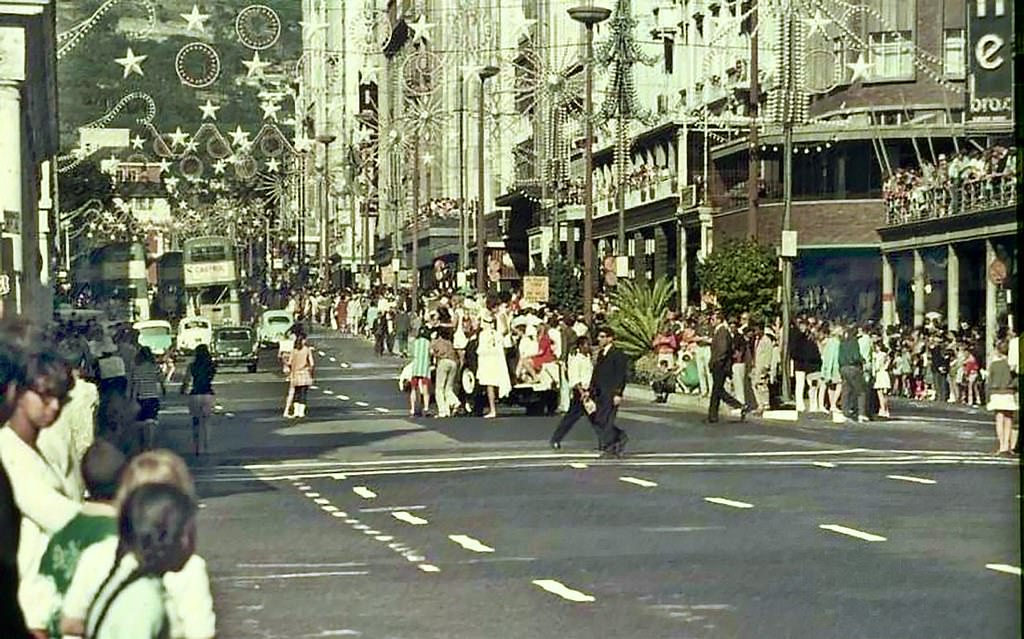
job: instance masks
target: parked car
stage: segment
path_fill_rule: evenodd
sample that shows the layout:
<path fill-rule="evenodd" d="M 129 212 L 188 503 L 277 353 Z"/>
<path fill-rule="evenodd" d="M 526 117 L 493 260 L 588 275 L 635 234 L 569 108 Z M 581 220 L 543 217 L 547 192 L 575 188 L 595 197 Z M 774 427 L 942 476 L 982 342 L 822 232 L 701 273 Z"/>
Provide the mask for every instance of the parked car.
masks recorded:
<path fill-rule="evenodd" d="M 219 327 L 213 330 L 213 336 L 211 352 L 214 362 L 220 366 L 246 366 L 249 372 L 256 372 L 258 368 L 258 350 L 259 346 L 252 328 L 239 326 L 230 326 L 228 327 Z"/>
<path fill-rule="evenodd" d="M 170 322 L 163 320 L 149 320 L 136 322 L 133 327 L 138 333 L 138 344 L 149 348 L 155 356 L 162 356 L 173 347 L 174 337 Z"/>
<path fill-rule="evenodd" d="M 263 313 L 261 317 L 259 326 L 257 330 L 258 340 L 261 346 L 268 346 L 277 345 L 294 322 L 294 318 L 291 312 L 283 310 L 271 310 Z"/>
<path fill-rule="evenodd" d="M 208 319 L 198 316 L 185 317 L 180 321 L 178 329 L 177 346 L 180 351 L 186 353 L 192 352 L 200 344 L 210 345 L 212 341 L 212 324 Z"/>

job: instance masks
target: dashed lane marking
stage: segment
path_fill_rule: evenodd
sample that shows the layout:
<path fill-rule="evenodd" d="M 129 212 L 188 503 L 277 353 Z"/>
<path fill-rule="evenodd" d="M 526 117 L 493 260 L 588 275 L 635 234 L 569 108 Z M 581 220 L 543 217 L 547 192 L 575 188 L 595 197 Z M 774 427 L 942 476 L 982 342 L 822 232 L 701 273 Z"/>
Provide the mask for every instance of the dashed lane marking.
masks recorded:
<path fill-rule="evenodd" d="M 330 357 L 329 359 L 332 363 L 337 361 L 335 357 Z"/>
<path fill-rule="evenodd" d="M 326 353 L 324 351 L 320 350 L 317 351 L 319 356 L 324 357 L 326 356 Z"/>
<path fill-rule="evenodd" d="M 936 481 L 931 479 L 912 476 L 904 475 L 887 475 L 888 480 L 889 479 L 914 483 L 933 485 L 937 483 Z"/>
<path fill-rule="evenodd" d="M 278 580 L 308 578 L 346 576 L 364 576 L 370 574 L 369 571 L 324 571 L 322 572 L 313 572 L 261 575 L 241 576 L 227 576 L 220 578 L 214 578 L 214 581 L 230 580 L 238 582 L 272 580 Z"/>
<path fill-rule="evenodd" d="M 346 362 L 343 362 L 339 365 L 343 368 L 350 368 L 350 364 Z"/>
<path fill-rule="evenodd" d="M 323 505 L 330 504 L 330 500 L 329 500 L 325 498 L 319 497 L 313 499 L 314 503 L 318 504 L 319 505 Z"/>
<path fill-rule="evenodd" d="M 1018 576 L 1022 576 L 1022 570 L 1020 567 L 1007 564 L 988 563 L 985 567 L 992 570 Z"/>
<path fill-rule="evenodd" d="M 866 541 L 871 542 L 876 542 L 887 541 L 886 537 L 836 524 L 821 524 L 818 528 L 846 535 Z"/>
<path fill-rule="evenodd" d="M 392 512 L 402 510 L 406 511 L 419 510 L 426 510 L 426 505 L 413 505 L 411 506 L 384 507 L 368 508 L 360 508 L 358 512 L 365 513 Z"/>
<path fill-rule="evenodd" d="M 718 497 L 707 497 L 703 499 L 707 502 L 735 508 L 746 509 L 752 508 L 755 506 L 750 503 Z"/>
<path fill-rule="evenodd" d="M 374 409 L 376 412 L 384 414 L 385 413 L 389 413 L 390 411 L 389 409 L 381 407 L 375 407 L 375 409 Z"/>
<path fill-rule="evenodd" d="M 400 521 L 402 521 L 411 525 L 425 525 L 429 523 L 428 520 L 421 518 L 406 511 L 396 511 L 391 513 L 392 517 Z"/>
<path fill-rule="evenodd" d="M 377 497 L 377 495 L 375 492 L 364 486 L 356 486 L 352 488 L 352 489 L 355 494 L 365 499 L 373 499 Z"/>
<path fill-rule="evenodd" d="M 342 519 L 349 517 L 347 513 L 343 511 L 336 511 L 331 513 L 334 517 Z"/>
<path fill-rule="evenodd" d="M 338 394 L 336 395 L 337 399 L 344 401 L 349 401 L 350 397 L 346 395 L 342 394 Z"/>
<path fill-rule="evenodd" d="M 231 412 L 227 412 L 226 414 L 225 412 L 225 416 L 230 419 L 235 417 L 235 413 Z"/>
<path fill-rule="evenodd" d="M 421 571 L 429 573 L 436 573 L 440 572 L 440 568 L 431 564 L 419 563 L 418 567 Z"/>
<path fill-rule="evenodd" d="M 812 465 L 819 467 L 826 468 L 836 468 L 837 464 L 830 462 L 815 461 L 817 462 L 812 462 Z"/>
<path fill-rule="evenodd" d="M 570 588 L 558 581 L 549 579 L 538 579 L 531 582 L 546 591 L 573 602 L 580 603 L 588 603 L 596 601 L 596 598 L 580 591 Z"/>
<path fill-rule="evenodd" d="M 326 395 L 328 395 L 329 396 L 334 394 L 334 392 L 328 389 L 324 389 L 322 392 Z"/>
<path fill-rule="evenodd" d="M 569 464 L 570 467 L 576 469 L 583 469 L 588 468 L 588 464 L 578 462 L 574 462 Z"/>
<path fill-rule="evenodd" d="M 362 407 L 369 407 L 369 404 L 366 402 L 362 401 L 359 401 L 355 402 L 357 406 Z"/>
<path fill-rule="evenodd" d="M 449 535 L 448 538 L 465 549 L 473 552 L 484 553 L 493 553 L 494 549 L 469 536 L 459 534 L 461 535 Z"/>
<path fill-rule="evenodd" d="M 316 498 L 321 496 L 321 494 L 317 492 L 306 492 L 303 494 L 307 497 L 312 498 Z"/>
<path fill-rule="evenodd" d="M 623 476 L 618 478 L 619 480 L 626 483 L 629 483 L 643 487 L 655 487 L 659 485 L 655 482 L 629 476 Z"/>
<path fill-rule="evenodd" d="M 322 505 L 320 508 L 326 512 L 331 513 L 338 512 L 338 508 L 335 506 L 329 504 L 327 505 Z"/>

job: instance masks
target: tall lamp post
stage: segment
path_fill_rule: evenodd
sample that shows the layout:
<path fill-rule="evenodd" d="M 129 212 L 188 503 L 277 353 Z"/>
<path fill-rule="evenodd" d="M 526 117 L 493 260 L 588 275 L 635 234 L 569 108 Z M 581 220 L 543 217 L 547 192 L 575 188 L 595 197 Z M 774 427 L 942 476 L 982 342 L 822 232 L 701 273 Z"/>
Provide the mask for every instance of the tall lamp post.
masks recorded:
<path fill-rule="evenodd" d="M 478 73 L 481 82 L 479 94 L 478 111 L 478 199 L 476 215 L 476 278 L 477 290 L 481 295 L 487 290 L 487 278 L 485 264 L 484 194 L 485 181 L 484 176 L 484 92 L 486 80 L 496 75 L 500 70 L 494 65 L 487 65 L 480 69 Z"/>
<path fill-rule="evenodd" d="M 323 132 L 316 136 L 316 141 L 324 145 L 324 164 L 323 185 L 321 190 L 320 207 L 320 270 L 321 284 L 330 282 L 329 263 L 327 255 L 329 244 L 328 235 L 330 192 L 330 165 L 329 146 L 338 138 L 334 134 Z"/>
<path fill-rule="evenodd" d="M 585 100 L 584 105 L 585 129 L 584 154 L 585 165 L 584 170 L 584 289 L 583 293 L 584 321 L 589 327 L 592 323 L 594 282 L 593 229 L 593 157 L 592 148 L 593 126 L 593 29 L 595 25 L 608 19 L 611 12 L 607 8 L 592 6 L 579 6 L 568 9 L 568 13 L 572 19 L 583 24 L 586 28 Z"/>

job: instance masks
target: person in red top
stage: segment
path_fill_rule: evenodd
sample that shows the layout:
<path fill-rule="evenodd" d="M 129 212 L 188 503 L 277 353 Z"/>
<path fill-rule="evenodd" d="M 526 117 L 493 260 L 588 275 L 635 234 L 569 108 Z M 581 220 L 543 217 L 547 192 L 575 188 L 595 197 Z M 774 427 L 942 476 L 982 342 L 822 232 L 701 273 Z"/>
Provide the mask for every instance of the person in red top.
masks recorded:
<path fill-rule="evenodd" d="M 973 350 L 968 348 L 967 357 L 963 365 L 964 380 L 966 387 L 966 405 L 980 406 L 980 396 L 978 386 L 978 380 L 980 368 L 978 359 Z"/>
<path fill-rule="evenodd" d="M 652 347 L 656 355 L 658 362 L 666 361 L 670 368 L 675 366 L 676 357 L 676 353 L 678 349 L 678 342 L 670 326 L 666 324 L 652 342 Z"/>
<path fill-rule="evenodd" d="M 549 328 L 546 322 L 537 325 L 537 344 L 538 350 L 537 354 L 531 357 L 523 364 L 521 372 L 524 380 L 535 380 L 539 372 L 542 368 L 544 364 L 556 361 L 556 358 L 553 347 L 553 342 L 549 334 Z"/>

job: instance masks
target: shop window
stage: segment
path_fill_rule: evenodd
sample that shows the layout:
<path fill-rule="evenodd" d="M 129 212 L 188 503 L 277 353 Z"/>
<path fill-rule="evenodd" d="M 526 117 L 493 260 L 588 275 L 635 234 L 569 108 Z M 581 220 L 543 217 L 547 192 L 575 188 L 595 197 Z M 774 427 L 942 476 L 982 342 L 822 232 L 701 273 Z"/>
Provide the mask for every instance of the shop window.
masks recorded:
<path fill-rule="evenodd" d="M 889 80 L 912 79 L 914 75 L 913 66 L 913 52 L 912 31 L 885 31 L 869 33 L 868 61 L 874 65 L 867 79 L 872 80 Z"/>

